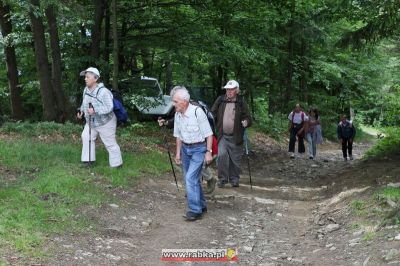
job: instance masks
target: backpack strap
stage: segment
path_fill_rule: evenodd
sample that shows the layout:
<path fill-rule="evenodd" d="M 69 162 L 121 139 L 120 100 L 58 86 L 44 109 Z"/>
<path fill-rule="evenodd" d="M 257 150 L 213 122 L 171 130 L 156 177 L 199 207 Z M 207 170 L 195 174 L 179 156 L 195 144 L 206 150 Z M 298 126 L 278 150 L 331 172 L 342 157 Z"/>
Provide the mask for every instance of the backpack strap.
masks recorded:
<path fill-rule="evenodd" d="M 86 92 L 86 89 L 84 95 L 86 95 L 90 97 L 95 99 L 102 104 L 104 103 L 102 101 L 98 99 L 98 95 L 101 89 L 105 87 L 104 86 L 100 86 L 102 87 L 99 87 L 97 91 L 96 96 L 93 96 Z"/>
<path fill-rule="evenodd" d="M 301 111 L 301 119 L 303 123 L 304 121 L 304 117 L 305 115 L 303 111 Z M 294 119 L 295 114 L 293 110 L 292 112 L 292 119 L 291 117 L 292 124 Z"/>

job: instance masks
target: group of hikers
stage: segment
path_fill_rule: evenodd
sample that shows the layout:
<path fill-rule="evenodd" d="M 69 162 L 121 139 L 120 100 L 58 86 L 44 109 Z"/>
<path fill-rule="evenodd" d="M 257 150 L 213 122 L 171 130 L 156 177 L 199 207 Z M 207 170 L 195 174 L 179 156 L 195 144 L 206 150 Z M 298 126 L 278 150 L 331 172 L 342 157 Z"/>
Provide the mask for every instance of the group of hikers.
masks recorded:
<path fill-rule="evenodd" d="M 201 218 L 207 210 L 207 205 L 201 184 L 201 175 L 207 182 L 207 192 L 212 193 L 217 183 L 219 188 L 223 188 L 228 184 L 234 187 L 239 187 L 241 158 L 243 153 L 243 145 L 246 128 L 251 127 L 252 121 L 248 106 L 239 93 L 239 83 L 234 80 L 229 80 L 224 87 L 226 93 L 218 97 L 212 106 L 211 111 L 216 127 L 212 128 L 206 113 L 197 103 L 191 101 L 189 91 L 183 86 L 175 86 L 170 93 L 175 109 L 175 117 L 169 120 L 159 118 L 158 122 L 160 126 L 173 127 L 173 135 L 176 139 L 175 163 L 182 166 L 186 190 L 187 206 L 187 211 L 184 216 L 187 221 L 194 221 Z M 90 165 L 96 160 L 95 147 L 95 140 L 99 135 L 109 154 L 109 165 L 116 168 L 122 166 L 123 162 L 120 148 L 116 140 L 117 119 L 113 111 L 113 94 L 99 81 L 100 73 L 97 68 L 90 67 L 79 74 L 85 77 L 86 86 L 83 92 L 83 99 L 77 115 L 78 119 L 87 119 L 82 134 L 82 147 L 81 160 L 84 165 Z M 288 115 L 290 136 L 289 147 L 290 158 L 294 158 L 295 141 L 298 140 L 298 153 L 305 153 L 304 138 L 308 141 L 309 158 L 313 159 L 316 155 L 316 145 L 322 142 L 322 133 L 319 115 L 317 109 L 311 109 L 309 113 L 303 112 L 301 107 L 298 103 L 293 111 Z M 337 129 L 338 137 L 342 143 L 343 157 L 347 161 L 347 152 L 352 161 L 352 145 L 355 134 L 355 127 L 343 115 Z M 217 170 L 218 180 L 214 178 L 208 168 L 218 157 Z"/>
<path fill-rule="evenodd" d="M 290 158 L 295 158 L 295 149 L 296 139 L 298 142 L 298 154 L 304 154 L 305 152 L 304 138 L 308 143 L 308 153 L 309 159 L 314 159 L 316 156 L 317 144 L 323 143 L 321 124 L 319 113 L 316 108 L 311 108 L 308 113 L 304 112 L 299 104 L 296 105 L 293 111 L 288 114 L 288 130 L 290 135 L 289 142 L 289 150 Z M 351 120 L 348 120 L 346 115 L 341 115 L 339 123 L 337 127 L 337 136 L 342 146 L 342 151 L 344 162 L 348 159 L 353 160 L 352 147 L 354 138 L 356 134 L 356 129 Z"/>

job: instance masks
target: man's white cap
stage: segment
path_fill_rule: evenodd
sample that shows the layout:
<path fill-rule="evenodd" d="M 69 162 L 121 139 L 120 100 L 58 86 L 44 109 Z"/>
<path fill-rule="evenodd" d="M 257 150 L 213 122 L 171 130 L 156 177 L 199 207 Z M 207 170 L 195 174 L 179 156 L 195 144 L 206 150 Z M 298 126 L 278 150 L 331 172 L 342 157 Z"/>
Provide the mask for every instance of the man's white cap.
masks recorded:
<path fill-rule="evenodd" d="M 222 88 L 226 89 L 230 89 L 239 88 L 239 83 L 237 81 L 233 80 L 229 80 L 225 86 Z"/>
<path fill-rule="evenodd" d="M 91 67 L 87 68 L 87 69 L 80 72 L 80 76 L 86 76 L 84 75 L 88 72 L 90 72 L 98 76 L 99 77 L 100 77 L 100 73 L 98 69 L 93 67 Z"/>

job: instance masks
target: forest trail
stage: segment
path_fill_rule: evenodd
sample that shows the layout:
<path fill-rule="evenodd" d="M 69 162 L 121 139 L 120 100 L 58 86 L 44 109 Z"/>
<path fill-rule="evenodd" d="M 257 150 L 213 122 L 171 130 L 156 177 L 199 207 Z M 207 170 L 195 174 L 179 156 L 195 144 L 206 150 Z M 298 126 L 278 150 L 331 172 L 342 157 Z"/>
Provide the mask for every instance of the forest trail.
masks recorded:
<path fill-rule="evenodd" d="M 100 209 L 84 207 L 81 211 L 93 221 L 94 231 L 78 235 L 60 235 L 51 239 L 46 247 L 50 254 L 44 265 L 177 265 L 176 263 L 166 263 L 161 261 L 161 249 L 188 249 L 235 248 L 238 254 L 238 265 L 384 265 L 389 261 L 393 264 L 400 263 L 396 258 L 385 261 L 384 257 L 397 248 L 399 241 L 385 241 L 385 235 L 368 239 L 369 229 L 356 227 L 349 215 L 346 198 L 364 193 L 369 187 L 377 182 L 376 178 L 382 174 L 399 176 L 399 171 L 396 163 L 390 160 L 367 162 L 360 160 L 369 145 L 355 142 L 354 152 L 355 160 L 346 162 L 342 160 L 339 145 L 335 143 L 322 144 L 319 148 L 317 160 L 310 160 L 306 157 L 293 159 L 289 159 L 285 151 L 286 147 L 278 147 L 276 143 L 258 140 L 251 157 L 253 189 L 251 191 L 244 157 L 242 182 L 239 188 L 234 189 L 229 186 L 222 189 L 217 188 L 213 194 L 207 195 L 208 203 L 208 211 L 200 221 L 186 222 L 183 217 L 186 205 L 183 188 L 177 191 L 172 175 L 145 178 L 138 186 L 130 190 L 115 189 L 114 193 L 118 194 L 122 200 L 118 203 L 105 205 Z M 233 264 L 219 262 L 212 265 L 229 265 Z M 182 262 L 178 265 L 191 265 L 195 263 Z M 211 265 L 209 263 L 195 265 Z"/>

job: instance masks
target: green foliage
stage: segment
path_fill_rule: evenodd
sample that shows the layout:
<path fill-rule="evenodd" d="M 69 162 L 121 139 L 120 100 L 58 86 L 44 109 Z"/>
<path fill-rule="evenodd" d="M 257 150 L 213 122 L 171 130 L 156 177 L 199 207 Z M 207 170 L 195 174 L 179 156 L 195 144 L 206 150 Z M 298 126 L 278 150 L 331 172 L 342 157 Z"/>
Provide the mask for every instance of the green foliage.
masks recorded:
<path fill-rule="evenodd" d="M 350 206 L 352 210 L 356 215 L 361 216 L 365 215 L 367 213 L 366 210 L 366 205 L 364 201 L 360 200 L 355 200 L 351 202 Z"/>
<path fill-rule="evenodd" d="M 263 132 L 269 134 L 273 137 L 277 139 L 281 139 L 287 131 L 287 119 L 286 115 L 283 115 L 279 113 L 272 114 L 268 114 L 268 99 L 261 97 L 259 97 L 254 100 L 255 104 L 255 119 L 258 130 L 259 128 Z"/>
<path fill-rule="evenodd" d="M 399 151 L 398 147 L 400 146 L 400 131 L 398 127 L 389 127 L 387 128 L 383 128 L 384 138 L 378 140 L 374 146 L 369 150 L 367 152 L 365 156 L 368 158 L 369 157 L 373 157 L 385 155 L 393 153 L 398 153 Z"/>
<path fill-rule="evenodd" d="M 376 191 L 374 195 L 377 200 L 381 200 L 390 199 L 394 201 L 399 201 L 400 203 L 400 188 L 390 187 L 386 188 L 383 188 L 377 191 Z"/>

